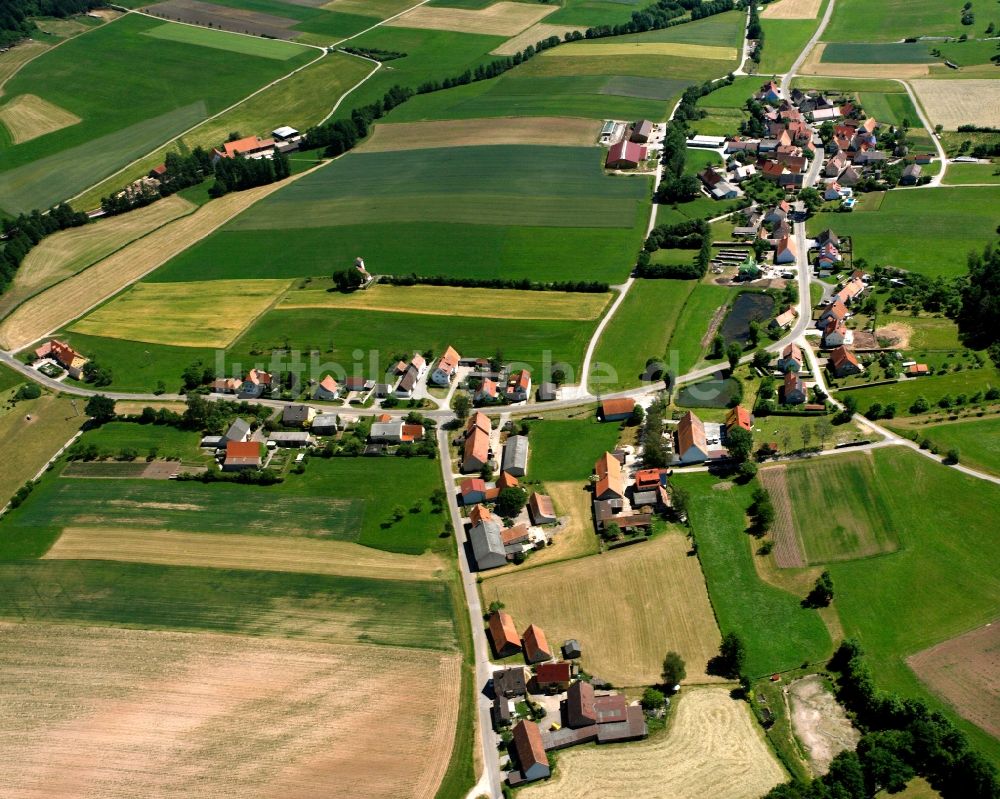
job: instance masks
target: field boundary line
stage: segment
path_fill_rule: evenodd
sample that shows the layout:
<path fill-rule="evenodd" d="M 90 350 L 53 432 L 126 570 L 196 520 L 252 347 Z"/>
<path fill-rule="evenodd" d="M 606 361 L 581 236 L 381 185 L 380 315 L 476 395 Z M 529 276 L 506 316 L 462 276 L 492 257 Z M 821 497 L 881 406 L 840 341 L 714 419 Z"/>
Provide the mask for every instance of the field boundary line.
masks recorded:
<path fill-rule="evenodd" d="M 59 449 L 56 453 L 51 456 L 46 462 L 30 480 L 29 482 L 34 482 L 40 479 L 56 460 L 85 432 L 81 429 L 75 432 Z M 0 510 L 0 519 L 9 512 L 11 502 L 9 500 Z"/>
<path fill-rule="evenodd" d="M 263 195 L 245 208 L 236 209 L 225 218 L 219 221 L 217 225 L 189 243 L 177 253 L 151 267 L 140 275 L 124 284 L 94 303 L 77 315 L 17 349 L 22 349 L 33 343 L 52 336 L 57 331 L 74 323 L 153 272 L 175 256 L 189 249 L 197 243 L 270 194 L 284 186 L 327 165 L 330 161 L 325 161 L 305 171 L 273 184 L 266 184 L 274 187 L 273 191 Z M 171 221 L 178 221 L 189 217 L 185 216 Z M 155 231 L 151 231 L 149 235 L 163 229 L 163 226 Z M 142 240 L 145 236 L 136 240 L 133 244 Z M 104 392 L 93 392 L 98 395 Z M 208 204 L 199 207 L 205 208 Z"/>
<path fill-rule="evenodd" d="M 107 258 L 111 257 L 127 247 L 158 231 L 167 225 L 185 218 L 196 212 L 201 207 L 191 203 L 192 207 L 189 211 L 165 222 L 130 241 L 116 248 L 92 263 L 52 284 L 32 293 L 19 302 L 7 312 L 0 316 L 0 321 L 7 318 L 23 305 L 43 293 L 60 285 L 66 281 L 83 273 L 95 266 Z"/>
<path fill-rule="evenodd" d="M 110 174 L 65 200 L 69 204 L 86 194 L 107 181 L 129 170 L 161 149 L 176 142 L 208 122 L 212 121 L 236 108 L 261 93 L 269 89 L 317 63 L 328 55 L 326 49 L 311 45 L 302 45 L 311 48 L 321 50 L 321 54 L 315 59 L 270 82 L 213 115 L 201 120 L 196 124 L 158 145 L 150 151 L 142 155 Z M 128 11 L 131 13 L 159 20 L 161 19 L 138 11 Z"/>
<path fill-rule="evenodd" d="M 349 53 L 344 53 L 367 61 L 375 62 L 376 66 L 367 75 L 350 88 L 345 91 L 333 106 L 328 114 L 317 123 L 317 126 L 326 123 L 336 112 L 345 99 L 374 75 L 381 69 L 383 63 L 364 57 Z"/>
<path fill-rule="evenodd" d="M 349 41 L 388 23 L 421 6 L 427 4 L 431 0 L 423 0 L 408 8 L 396 14 L 386 18 L 359 32 L 343 38 L 332 43 L 329 47 L 336 47 L 344 42 Z"/>

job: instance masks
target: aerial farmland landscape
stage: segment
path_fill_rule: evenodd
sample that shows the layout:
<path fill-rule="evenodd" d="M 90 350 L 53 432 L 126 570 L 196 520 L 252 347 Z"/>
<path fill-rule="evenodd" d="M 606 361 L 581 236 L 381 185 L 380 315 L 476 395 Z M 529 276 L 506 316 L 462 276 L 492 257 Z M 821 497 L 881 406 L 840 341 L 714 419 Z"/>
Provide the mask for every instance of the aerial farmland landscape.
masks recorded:
<path fill-rule="evenodd" d="M 1 799 L 327 799 L 655 799 L 1000 799 L 1000 44 L 1000 9 L 979 0 L 3 0 L 0 16 L 0 702 Z"/>

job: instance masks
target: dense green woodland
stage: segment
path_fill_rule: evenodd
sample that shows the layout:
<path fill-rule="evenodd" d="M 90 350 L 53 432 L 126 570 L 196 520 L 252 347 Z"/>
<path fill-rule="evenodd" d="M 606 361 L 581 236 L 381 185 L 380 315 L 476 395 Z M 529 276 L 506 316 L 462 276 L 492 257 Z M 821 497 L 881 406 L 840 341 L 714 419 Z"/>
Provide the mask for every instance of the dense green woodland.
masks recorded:
<path fill-rule="evenodd" d="M 0 0 L 0 47 L 7 47 L 30 35 L 36 29 L 31 17 L 43 16 L 65 17 L 84 12 L 105 5 L 99 0 Z"/>

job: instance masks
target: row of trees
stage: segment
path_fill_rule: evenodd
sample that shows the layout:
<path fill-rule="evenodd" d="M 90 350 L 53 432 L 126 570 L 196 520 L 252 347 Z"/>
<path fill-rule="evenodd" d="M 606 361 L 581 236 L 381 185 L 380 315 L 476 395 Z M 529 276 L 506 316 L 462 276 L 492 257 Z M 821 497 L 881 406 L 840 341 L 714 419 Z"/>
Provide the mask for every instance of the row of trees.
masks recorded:
<path fill-rule="evenodd" d="M 609 283 L 600 281 L 566 281 L 544 282 L 532 281 L 527 279 L 479 278 L 444 276 L 421 276 L 414 273 L 409 275 L 380 275 L 380 282 L 401 286 L 426 285 L 473 288 L 508 289 L 527 291 L 554 291 L 584 293 L 606 293 L 609 289 Z"/>
<path fill-rule="evenodd" d="M 652 230 L 637 259 L 636 272 L 637 276 L 647 278 L 663 278 L 696 279 L 703 277 L 706 273 L 711 260 L 711 234 L 709 225 L 705 220 L 699 219 L 671 225 L 660 225 Z M 661 249 L 697 249 L 698 253 L 691 263 L 684 264 L 652 264 L 650 253 Z"/>
<path fill-rule="evenodd" d="M 5 241 L 0 253 L 0 295 L 4 292 L 12 281 L 16 272 L 31 249 L 45 237 L 57 231 L 86 224 L 90 221 L 86 213 L 73 211 L 66 203 L 54 207 L 43 213 L 36 209 L 28 214 L 20 214 L 15 218 L 3 220 L 2 229 Z"/>
<path fill-rule="evenodd" d="M 103 0 L 1 0 L 0 5 L 0 47 L 8 47 L 31 35 L 37 29 L 31 18 L 35 17 L 57 17 L 62 18 L 86 12 L 104 5 Z"/>
<path fill-rule="evenodd" d="M 970 747 L 966 736 L 941 714 L 930 710 L 922 700 L 904 698 L 877 688 L 858 641 L 847 640 L 840 645 L 829 665 L 840 674 L 837 683 L 838 698 L 852 714 L 856 725 L 864 732 L 855 751 L 843 751 L 832 761 L 828 775 L 806 782 L 795 781 L 773 788 L 764 799 L 870 799 L 882 791 L 899 793 L 914 776 L 925 777 L 944 799 L 992 799 L 1000 794 L 1000 781 L 992 764 Z"/>

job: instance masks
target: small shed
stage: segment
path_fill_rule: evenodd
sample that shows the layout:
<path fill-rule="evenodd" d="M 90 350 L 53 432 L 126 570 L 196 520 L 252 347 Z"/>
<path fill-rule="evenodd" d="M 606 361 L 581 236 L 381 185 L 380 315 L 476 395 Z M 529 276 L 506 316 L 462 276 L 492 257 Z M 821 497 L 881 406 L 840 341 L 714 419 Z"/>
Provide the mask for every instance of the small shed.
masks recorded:
<path fill-rule="evenodd" d="M 561 649 L 563 658 L 567 660 L 581 657 L 581 648 L 579 642 L 575 639 L 567 639 L 562 645 Z"/>

